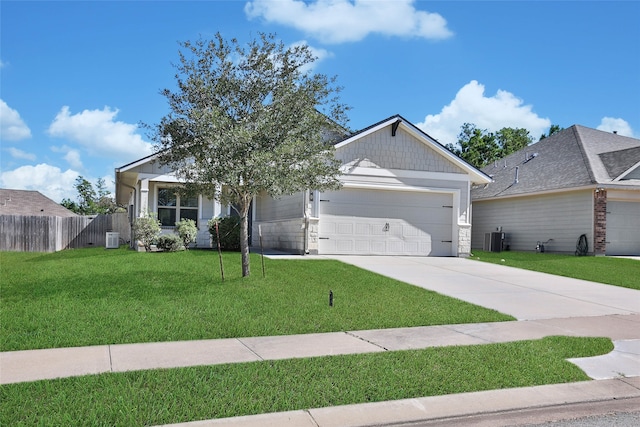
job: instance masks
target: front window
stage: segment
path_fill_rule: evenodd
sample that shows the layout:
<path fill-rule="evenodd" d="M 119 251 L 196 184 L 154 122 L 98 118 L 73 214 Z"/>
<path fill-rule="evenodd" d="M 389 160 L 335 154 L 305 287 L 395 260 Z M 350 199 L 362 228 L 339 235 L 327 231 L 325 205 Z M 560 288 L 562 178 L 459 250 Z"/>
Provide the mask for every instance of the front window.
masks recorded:
<path fill-rule="evenodd" d="M 163 227 L 174 227 L 176 223 L 183 219 L 191 219 L 197 222 L 198 210 L 198 197 L 193 197 L 181 196 L 175 193 L 170 189 L 164 188 L 158 190 L 158 218 Z"/>

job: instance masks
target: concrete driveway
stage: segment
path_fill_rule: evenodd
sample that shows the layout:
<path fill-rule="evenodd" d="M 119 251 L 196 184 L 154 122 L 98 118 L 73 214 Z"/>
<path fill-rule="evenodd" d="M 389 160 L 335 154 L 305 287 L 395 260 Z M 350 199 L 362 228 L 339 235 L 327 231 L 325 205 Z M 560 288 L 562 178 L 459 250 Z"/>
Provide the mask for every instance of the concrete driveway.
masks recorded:
<path fill-rule="evenodd" d="M 529 320 L 621 314 L 640 314 L 640 291 L 608 285 L 525 270 L 461 258 L 418 257 L 364 256 L 324 256 L 334 259 L 405 282 L 513 316 L 519 320 Z"/>

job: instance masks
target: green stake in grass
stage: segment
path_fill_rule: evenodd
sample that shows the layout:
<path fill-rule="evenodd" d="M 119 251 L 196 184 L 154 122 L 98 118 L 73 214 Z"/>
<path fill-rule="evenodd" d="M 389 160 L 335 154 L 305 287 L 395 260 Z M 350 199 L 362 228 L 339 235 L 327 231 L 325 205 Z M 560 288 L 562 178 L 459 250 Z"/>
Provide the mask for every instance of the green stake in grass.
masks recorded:
<path fill-rule="evenodd" d="M 222 280 L 224 283 L 224 273 L 222 257 L 220 242 L 220 239 L 218 223 L 217 221 L 215 224 L 216 235 L 217 239 L 217 246 L 219 257 L 220 263 L 220 267 Z"/>

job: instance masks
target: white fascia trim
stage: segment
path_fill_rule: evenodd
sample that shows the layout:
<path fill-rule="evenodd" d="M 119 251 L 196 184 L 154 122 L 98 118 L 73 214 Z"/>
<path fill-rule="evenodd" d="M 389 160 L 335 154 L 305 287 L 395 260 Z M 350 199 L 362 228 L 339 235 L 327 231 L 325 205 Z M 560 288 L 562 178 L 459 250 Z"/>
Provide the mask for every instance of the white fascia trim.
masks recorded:
<path fill-rule="evenodd" d="M 150 155 L 119 168 L 115 169 L 120 172 L 125 172 L 137 167 L 145 164 L 151 162 L 155 162 L 158 156 L 158 152 L 154 154 Z"/>
<path fill-rule="evenodd" d="M 640 162 L 638 162 L 613 180 L 614 182 L 622 180 L 626 176 L 628 175 L 638 168 L 640 168 Z"/>
<path fill-rule="evenodd" d="M 139 179 L 147 179 L 154 182 L 162 182 L 177 183 L 181 183 L 183 182 L 173 175 L 163 174 L 162 175 L 156 174 L 144 173 L 140 173 L 139 175 Z"/>
<path fill-rule="evenodd" d="M 352 188 L 384 190 L 395 191 L 415 192 L 434 193 L 460 193 L 460 189 L 433 187 L 425 187 L 405 185 L 395 185 L 383 184 L 367 183 L 345 182 L 343 184 L 343 188 Z"/>
<path fill-rule="evenodd" d="M 344 146 L 351 142 L 373 133 L 396 122 L 398 119 L 396 116 L 384 122 L 379 124 L 379 125 L 369 129 L 366 131 L 353 136 L 333 146 L 337 149 Z"/>
<path fill-rule="evenodd" d="M 414 178 L 425 179 L 444 180 L 469 182 L 471 178 L 466 174 L 461 174 L 442 172 L 391 169 L 373 168 L 359 167 L 351 168 L 345 165 L 340 168 L 342 173 L 347 176 L 352 176 L 356 175 L 361 176 L 386 177 Z"/>
<path fill-rule="evenodd" d="M 591 184 L 591 185 L 576 187 L 571 187 L 559 189 L 547 190 L 524 193 L 502 196 L 498 196 L 476 199 L 471 201 L 472 203 L 479 202 L 504 199 L 514 198 L 529 197 L 543 195 L 562 193 L 570 192 L 574 192 L 586 190 L 593 190 L 597 188 L 602 188 L 606 189 L 606 186 L 597 184 Z"/>

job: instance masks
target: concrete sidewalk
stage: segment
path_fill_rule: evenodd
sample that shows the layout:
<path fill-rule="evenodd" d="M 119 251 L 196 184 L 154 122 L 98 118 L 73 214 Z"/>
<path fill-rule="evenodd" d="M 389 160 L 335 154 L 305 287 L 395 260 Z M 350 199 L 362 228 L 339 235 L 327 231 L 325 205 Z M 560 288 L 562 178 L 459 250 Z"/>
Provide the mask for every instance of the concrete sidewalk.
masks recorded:
<path fill-rule="evenodd" d="M 617 343 L 617 349 L 605 358 L 584 362 L 584 368 L 594 367 L 594 378 L 614 378 L 622 375 L 640 377 L 640 315 L 612 315 L 580 318 L 543 319 L 543 320 L 450 325 L 281 336 L 112 345 L 4 352 L 0 353 L 0 383 L 5 384 L 101 373 L 233 363 L 333 355 L 391 351 L 444 346 L 485 344 L 542 338 L 553 335 L 609 337 Z"/>

